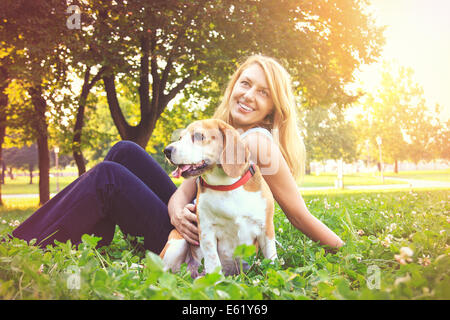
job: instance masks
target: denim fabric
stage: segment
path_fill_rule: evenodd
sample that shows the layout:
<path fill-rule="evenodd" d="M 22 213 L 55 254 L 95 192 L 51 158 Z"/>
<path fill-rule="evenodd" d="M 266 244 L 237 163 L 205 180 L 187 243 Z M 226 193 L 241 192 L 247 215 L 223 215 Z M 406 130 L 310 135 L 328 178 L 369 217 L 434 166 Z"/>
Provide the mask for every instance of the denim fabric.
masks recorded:
<path fill-rule="evenodd" d="M 26 240 L 37 239 L 36 244 L 43 247 L 49 244 L 53 244 L 54 240 L 65 242 L 70 239 L 73 244 L 79 244 L 84 233 L 102 237 L 99 246 L 108 245 L 113 238 L 116 224 L 126 234 L 144 237 L 144 248 L 156 253 L 160 252 L 166 243 L 168 235 L 173 228 L 168 215 L 167 204 L 176 187 L 160 165 L 138 145 L 129 141 L 121 141 L 112 147 L 104 161 L 100 163 L 82 175 L 47 202 L 13 231 L 13 236 Z"/>

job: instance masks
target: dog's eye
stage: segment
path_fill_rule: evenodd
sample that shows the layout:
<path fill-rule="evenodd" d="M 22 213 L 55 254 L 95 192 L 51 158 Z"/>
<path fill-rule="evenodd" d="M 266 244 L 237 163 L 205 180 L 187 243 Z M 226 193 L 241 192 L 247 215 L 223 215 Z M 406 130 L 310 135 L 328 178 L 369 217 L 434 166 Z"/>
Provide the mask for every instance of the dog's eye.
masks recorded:
<path fill-rule="evenodd" d="M 199 132 L 195 132 L 192 136 L 192 141 L 194 142 L 203 141 L 205 137 L 204 136 L 203 134 Z"/>

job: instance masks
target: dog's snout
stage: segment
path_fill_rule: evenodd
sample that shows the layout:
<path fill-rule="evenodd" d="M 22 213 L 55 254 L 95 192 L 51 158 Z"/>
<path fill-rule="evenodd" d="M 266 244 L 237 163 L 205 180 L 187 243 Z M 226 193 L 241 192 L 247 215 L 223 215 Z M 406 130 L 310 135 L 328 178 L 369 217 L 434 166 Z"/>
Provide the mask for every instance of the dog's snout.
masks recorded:
<path fill-rule="evenodd" d="M 173 146 L 169 146 L 165 148 L 163 152 L 164 152 L 165 156 L 169 159 L 171 159 L 171 155 L 174 148 Z"/>

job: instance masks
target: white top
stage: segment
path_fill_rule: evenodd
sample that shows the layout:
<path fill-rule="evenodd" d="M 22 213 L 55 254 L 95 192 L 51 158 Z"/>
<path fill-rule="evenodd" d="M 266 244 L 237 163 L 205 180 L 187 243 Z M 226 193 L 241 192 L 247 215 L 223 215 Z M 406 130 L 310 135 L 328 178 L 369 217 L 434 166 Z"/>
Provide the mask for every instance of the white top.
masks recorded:
<path fill-rule="evenodd" d="M 263 134 L 267 137 L 272 141 L 273 141 L 273 137 L 271 133 L 266 129 L 261 127 L 254 127 L 249 129 L 243 133 L 241 134 L 241 138 L 243 138 L 247 136 L 249 134 L 253 132 L 259 132 Z"/>

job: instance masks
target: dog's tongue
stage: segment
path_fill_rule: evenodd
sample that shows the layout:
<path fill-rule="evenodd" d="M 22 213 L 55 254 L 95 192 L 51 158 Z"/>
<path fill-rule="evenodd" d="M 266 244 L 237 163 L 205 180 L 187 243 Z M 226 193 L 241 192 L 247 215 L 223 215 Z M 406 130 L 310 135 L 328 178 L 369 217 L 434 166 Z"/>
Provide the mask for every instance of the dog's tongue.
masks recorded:
<path fill-rule="evenodd" d="M 179 178 L 182 174 L 185 171 L 189 169 L 192 165 L 183 165 L 179 167 L 177 167 L 177 169 L 172 172 L 171 175 L 175 178 Z"/>

